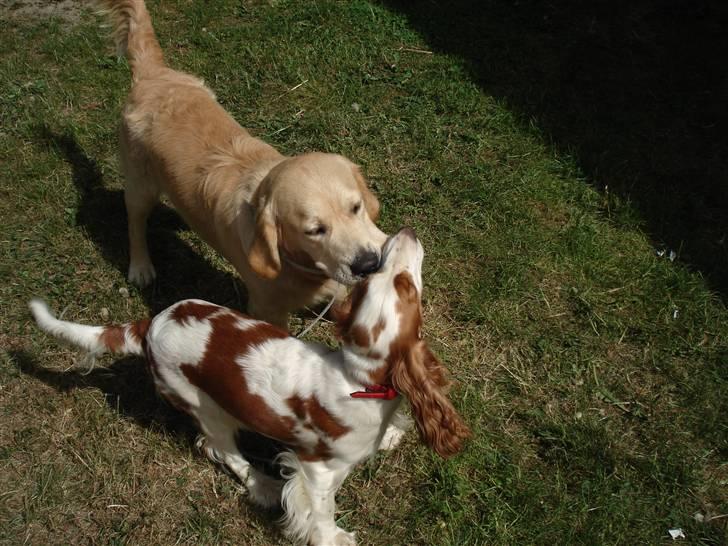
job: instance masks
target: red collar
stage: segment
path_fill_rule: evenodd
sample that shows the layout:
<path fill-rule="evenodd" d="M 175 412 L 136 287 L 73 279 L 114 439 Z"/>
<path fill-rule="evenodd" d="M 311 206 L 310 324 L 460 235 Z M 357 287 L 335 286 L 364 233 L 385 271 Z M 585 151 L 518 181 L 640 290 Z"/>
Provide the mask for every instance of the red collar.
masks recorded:
<path fill-rule="evenodd" d="M 364 391 L 357 391 L 349 394 L 353 398 L 376 399 L 391 400 L 397 397 L 399 394 L 392 386 L 384 385 L 366 385 Z"/>

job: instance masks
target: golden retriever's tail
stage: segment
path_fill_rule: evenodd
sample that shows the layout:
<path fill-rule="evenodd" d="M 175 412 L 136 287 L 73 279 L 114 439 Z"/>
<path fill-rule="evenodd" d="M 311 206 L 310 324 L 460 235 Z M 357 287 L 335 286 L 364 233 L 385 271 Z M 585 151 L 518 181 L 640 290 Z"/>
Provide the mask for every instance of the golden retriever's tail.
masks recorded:
<path fill-rule="evenodd" d="M 111 20 L 113 25 L 113 34 L 118 54 L 126 56 L 129 62 L 132 72 L 132 76 L 135 81 L 155 74 L 160 68 L 165 66 L 162 50 L 156 37 L 149 14 L 143 0 L 96 0 L 96 3 Z"/>

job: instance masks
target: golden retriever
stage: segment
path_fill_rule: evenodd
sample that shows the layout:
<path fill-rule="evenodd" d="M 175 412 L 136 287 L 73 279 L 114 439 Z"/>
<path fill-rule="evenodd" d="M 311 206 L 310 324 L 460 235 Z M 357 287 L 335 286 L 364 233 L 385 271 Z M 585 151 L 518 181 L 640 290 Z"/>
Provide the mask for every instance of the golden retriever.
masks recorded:
<path fill-rule="evenodd" d="M 344 287 L 377 270 L 386 235 L 375 226 L 380 207 L 357 166 L 340 154 L 308 153 L 289 158 L 247 132 L 218 104 L 213 93 L 196 77 L 167 68 L 143 0 L 99 0 L 113 22 L 117 49 L 128 58 L 134 80 L 123 113 L 120 141 L 130 244 L 129 280 L 143 287 L 156 279 L 146 240 L 146 220 L 162 193 L 166 195 L 189 226 L 234 265 L 248 288 L 248 311 L 251 315 L 285 327 L 290 312 L 344 293 Z"/>

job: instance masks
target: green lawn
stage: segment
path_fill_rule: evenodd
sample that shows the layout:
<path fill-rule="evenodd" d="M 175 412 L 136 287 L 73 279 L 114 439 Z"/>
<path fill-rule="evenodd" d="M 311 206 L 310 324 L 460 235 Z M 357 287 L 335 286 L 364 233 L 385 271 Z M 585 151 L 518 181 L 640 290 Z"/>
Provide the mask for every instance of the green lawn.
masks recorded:
<path fill-rule="evenodd" d="M 366 544 L 545 544 L 668 544 L 668 529 L 683 528 L 689 544 L 725 544 L 728 539 L 728 314 L 725 297 L 723 190 L 694 188 L 668 198 L 660 189 L 657 162 L 668 172 L 707 172 L 726 162 L 720 144 L 649 157 L 649 142 L 694 129 L 691 121 L 651 124 L 660 107 L 645 107 L 644 118 L 614 116 L 617 104 L 554 93 L 549 52 L 555 36 L 546 18 L 535 31 L 526 15 L 533 3 L 482 2 L 452 13 L 431 2 L 418 9 L 405 2 L 309 0 L 259 2 L 170 0 L 149 5 L 168 63 L 203 77 L 235 119 L 286 153 L 320 150 L 342 153 L 362 165 L 382 203 L 382 228 L 413 225 L 425 245 L 426 334 L 456 380 L 451 395 L 474 432 L 464 453 L 446 463 L 418 444 L 414 433 L 394 452 L 376 457 L 350 477 L 339 494 L 339 523 Z M 126 283 L 127 241 L 115 133 L 130 78 L 126 63 L 115 58 L 98 19 L 84 9 L 68 17 L 32 18 L 5 2 L 0 9 L 0 300 L 0 542 L 4 544 L 286 544 L 274 522 L 280 514 L 250 507 L 235 482 L 195 451 L 193 425 L 155 396 L 141 359 L 109 360 L 86 376 L 71 368 L 79 354 L 40 334 L 31 323 L 25 302 L 38 294 L 69 319 L 99 323 L 137 318 L 191 296 L 241 308 L 246 298 L 231 269 L 200 242 L 169 209 L 162 207 L 150 219 L 151 249 L 159 277 L 155 286 L 142 292 Z M 653 200 L 663 205 L 700 197 L 707 212 L 658 219 Z M 581 10 L 568 21 L 581 23 L 577 32 L 599 35 L 605 8 L 587 16 Z M 597 79 L 574 87 L 604 95 Z M 312 335 L 331 344 L 330 328 L 324 325 Z M 694 122 L 713 131 L 705 115 Z M 676 225 L 687 230 L 683 248 Z"/>

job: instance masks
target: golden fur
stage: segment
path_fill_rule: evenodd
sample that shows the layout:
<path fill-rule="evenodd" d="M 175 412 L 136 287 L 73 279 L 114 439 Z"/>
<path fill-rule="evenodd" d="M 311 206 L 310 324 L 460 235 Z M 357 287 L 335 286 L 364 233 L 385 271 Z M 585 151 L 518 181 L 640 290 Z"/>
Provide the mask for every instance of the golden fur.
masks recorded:
<path fill-rule="evenodd" d="M 375 225 L 380 207 L 356 165 L 337 154 L 309 153 L 288 158 L 247 132 L 218 104 L 212 92 L 199 79 L 166 67 L 143 0 L 104 0 L 100 2 L 113 21 L 117 47 L 128 57 L 134 79 L 123 114 L 121 132 L 121 158 L 125 181 L 125 198 L 129 223 L 130 257 L 129 280 L 143 286 L 153 281 L 155 274 L 146 243 L 146 219 L 163 192 L 190 227 L 233 264 L 246 284 L 249 296 L 248 311 L 255 316 L 286 327 L 289 312 L 344 292 L 342 283 L 348 285 L 376 269 L 386 236 Z"/>

